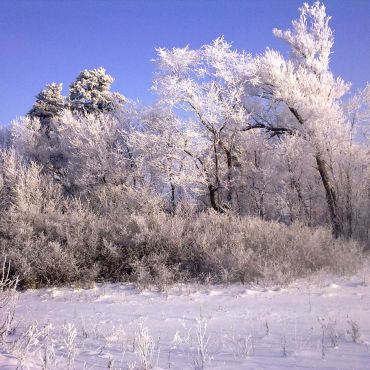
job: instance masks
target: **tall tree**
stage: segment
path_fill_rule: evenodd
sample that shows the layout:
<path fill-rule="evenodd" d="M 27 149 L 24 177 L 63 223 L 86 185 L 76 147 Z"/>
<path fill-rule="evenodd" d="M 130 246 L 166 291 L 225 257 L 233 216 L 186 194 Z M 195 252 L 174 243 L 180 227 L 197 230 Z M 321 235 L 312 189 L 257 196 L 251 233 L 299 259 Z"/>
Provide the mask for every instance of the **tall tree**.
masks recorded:
<path fill-rule="evenodd" d="M 112 111 L 123 104 L 125 102 L 125 98 L 119 93 L 109 91 L 114 80 L 113 77 L 107 74 L 104 68 L 101 67 L 93 70 L 85 70 L 81 72 L 76 79 L 70 86 L 69 102 L 70 108 L 73 112 L 79 112 L 84 114 L 95 113 L 103 113 Z"/>
<path fill-rule="evenodd" d="M 36 101 L 31 109 L 27 114 L 32 118 L 36 118 L 40 119 L 41 127 L 46 135 L 46 136 L 50 136 L 50 132 L 53 128 L 51 123 L 53 119 L 61 115 L 65 107 L 65 99 L 62 93 L 62 84 L 52 83 L 46 86 L 36 97 Z"/>
<path fill-rule="evenodd" d="M 343 230 L 341 217 L 338 202 L 338 196 L 330 162 L 331 144 L 335 136 L 339 141 L 348 139 L 348 127 L 340 103 L 340 98 L 345 94 L 349 87 L 342 79 L 334 77 L 329 68 L 329 62 L 333 41 L 333 33 L 328 23 L 330 19 L 326 14 L 324 5 L 317 2 L 310 6 L 305 3 L 300 9 L 300 18 L 292 22 L 292 29 L 285 31 L 274 29 L 274 35 L 286 42 L 291 47 L 290 58 L 284 58 L 279 52 L 268 49 L 263 55 L 256 57 L 250 72 L 250 79 L 252 87 L 256 88 L 255 94 L 267 109 L 272 106 L 278 106 L 284 111 L 286 118 L 284 122 L 279 122 L 280 127 L 259 122 L 259 124 L 252 123 L 249 128 L 264 128 L 269 131 L 280 130 L 281 132 L 299 135 L 306 140 L 309 144 L 317 166 L 325 192 L 333 232 L 335 236 L 340 236 Z"/>
<path fill-rule="evenodd" d="M 235 191 L 234 187 L 237 168 L 238 144 L 240 140 L 240 129 L 248 118 L 248 113 L 243 105 L 245 77 L 250 57 L 246 54 L 232 50 L 231 45 L 220 37 L 209 45 L 205 45 L 198 50 L 190 50 L 189 47 L 171 49 L 158 49 L 157 74 L 153 89 L 159 94 L 161 102 L 170 106 L 177 113 L 180 109 L 185 112 L 184 117 L 191 118 L 188 122 L 193 122 L 193 136 L 192 141 L 197 144 L 186 148 L 185 152 L 191 157 L 198 172 L 198 178 L 202 178 L 205 190 L 208 194 L 210 204 L 217 212 L 223 212 L 234 204 Z"/>
<path fill-rule="evenodd" d="M 140 129 L 133 130 L 130 134 L 128 140 L 131 148 L 134 148 L 134 153 L 136 161 L 136 166 L 140 167 L 140 171 L 158 191 L 165 195 L 170 194 L 169 210 L 174 214 L 179 199 L 179 195 L 189 191 L 193 193 L 197 190 L 197 185 L 193 182 L 192 160 L 186 152 L 189 147 L 189 141 L 191 141 L 191 134 L 187 131 L 186 122 L 177 117 L 172 111 L 166 108 L 155 105 L 139 111 L 138 118 L 140 122 Z"/>

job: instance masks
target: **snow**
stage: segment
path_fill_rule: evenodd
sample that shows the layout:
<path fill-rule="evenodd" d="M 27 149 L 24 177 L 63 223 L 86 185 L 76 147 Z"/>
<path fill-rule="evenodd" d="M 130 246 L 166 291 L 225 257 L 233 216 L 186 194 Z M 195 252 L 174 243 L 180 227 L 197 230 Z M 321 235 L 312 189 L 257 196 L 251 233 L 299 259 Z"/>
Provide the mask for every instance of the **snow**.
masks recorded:
<path fill-rule="evenodd" d="M 112 369 L 143 368 L 139 351 L 140 339 L 147 334 L 154 345 L 152 364 L 157 369 L 194 369 L 201 364 L 199 353 L 199 334 L 203 335 L 205 368 L 220 369 L 277 369 L 281 368 L 344 369 L 370 369 L 370 269 L 366 268 L 354 276 L 345 278 L 322 276 L 296 282 L 284 288 L 239 285 L 221 286 L 177 285 L 163 293 L 153 289 L 140 292 L 132 284 L 103 284 L 90 289 L 56 288 L 37 290 L 29 290 L 20 294 L 15 318 L 19 321 L 14 337 L 36 320 L 39 328 L 51 323 L 51 337 L 55 347 L 56 359 L 55 369 L 67 369 L 67 356 L 66 333 L 62 328 L 67 323 L 73 324 L 77 330 L 76 345 L 77 353 L 74 365 L 75 369 L 107 369 L 110 362 Z M 29 354 L 26 364 L 31 369 L 41 369 L 41 342 Z M 4 352 L 0 357 L 0 369 L 16 369 L 16 353 L 12 357 Z M 354 343 L 352 323 L 358 324 L 359 334 Z"/>

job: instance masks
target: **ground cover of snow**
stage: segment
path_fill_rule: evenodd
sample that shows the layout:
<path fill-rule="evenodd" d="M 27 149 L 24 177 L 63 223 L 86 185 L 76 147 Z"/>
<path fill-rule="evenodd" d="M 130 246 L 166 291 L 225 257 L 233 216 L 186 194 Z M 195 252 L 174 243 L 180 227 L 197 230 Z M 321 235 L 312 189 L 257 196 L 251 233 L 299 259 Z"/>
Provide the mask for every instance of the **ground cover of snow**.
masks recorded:
<path fill-rule="evenodd" d="M 37 330 L 44 330 L 48 323 L 48 336 L 42 334 L 27 347 L 23 344 L 3 352 L 0 358 L 0 369 L 16 369 L 18 356 L 25 357 L 24 366 L 33 369 L 41 368 L 42 360 L 48 347 L 50 368 L 65 369 L 138 369 L 152 366 L 158 369 L 192 369 L 196 368 L 229 369 L 370 369 L 370 269 L 366 268 L 354 276 L 345 278 L 321 276 L 308 280 L 298 281 L 286 287 L 272 287 L 266 288 L 240 285 L 218 286 L 177 285 L 162 293 L 153 289 L 140 292 L 132 284 L 114 284 L 100 285 L 90 289 L 54 288 L 28 291 L 20 293 L 16 313 L 17 327 L 13 336 L 15 338 L 33 322 L 37 321 Z"/>

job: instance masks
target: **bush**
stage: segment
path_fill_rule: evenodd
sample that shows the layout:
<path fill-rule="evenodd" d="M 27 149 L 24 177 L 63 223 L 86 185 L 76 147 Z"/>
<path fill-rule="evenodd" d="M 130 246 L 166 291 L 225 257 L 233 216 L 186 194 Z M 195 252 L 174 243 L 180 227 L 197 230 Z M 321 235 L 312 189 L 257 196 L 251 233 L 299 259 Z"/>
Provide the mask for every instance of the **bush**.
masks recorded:
<path fill-rule="evenodd" d="M 177 276 L 198 281 L 225 282 L 242 282 L 261 281 L 279 283 L 285 283 L 319 270 L 326 269 L 338 274 L 353 272 L 360 263 L 361 259 L 360 247 L 356 242 L 334 239 L 329 229 L 321 228 L 310 228 L 298 223 L 289 226 L 278 222 L 266 221 L 257 218 L 222 215 L 211 212 L 188 216 L 179 215 L 171 216 L 162 213 L 153 218 L 141 216 L 135 218 L 138 225 L 137 246 L 146 249 L 145 256 L 162 256 L 162 264 L 171 269 L 176 268 Z"/>
<path fill-rule="evenodd" d="M 21 286 L 34 287 L 72 283 L 89 284 L 95 281 L 135 281 L 143 288 L 153 283 L 163 289 L 175 281 L 188 281 L 221 283 L 236 282 L 262 282 L 285 283 L 323 269 L 339 274 L 354 271 L 360 263 L 361 257 L 360 247 L 356 242 L 333 238 L 328 228 L 311 228 L 298 223 L 290 225 L 248 217 L 240 217 L 212 212 L 197 212 L 190 209 L 182 209 L 172 216 L 164 211 L 160 198 L 145 187 L 134 189 L 119 185 L 108 185 L 92 188 L 79 199 L 67 197 L 60 186 L 36 164 L 26 166 L 10 152 L 3 162 L 2 182 L 9 191 L 0 194 L 0 202 L 6 206 L 0 218 L 0 256 L 8 256 L 13 274 L 19 276 Z"/>

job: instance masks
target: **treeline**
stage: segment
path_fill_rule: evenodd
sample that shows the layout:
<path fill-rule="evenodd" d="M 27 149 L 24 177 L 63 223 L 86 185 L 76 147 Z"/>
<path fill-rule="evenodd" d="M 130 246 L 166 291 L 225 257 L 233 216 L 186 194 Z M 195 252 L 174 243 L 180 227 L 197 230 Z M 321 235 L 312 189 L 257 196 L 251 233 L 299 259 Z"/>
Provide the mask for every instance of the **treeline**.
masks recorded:
<path fill-rule="evenodd" d="M 257 56 L 235 50 L 222 37 L 194 51 L 189 48 L 157 49 L 156 72 L 152 87 L 158 98 L 154 105 L 147 107 L 136 104 L 110 88 L 114 80 L 101 68 L 81 72 L 70 86 L 68 96 L 62 96 L 62 84 L 49 84 L 38 94 L 34 105 L 27 115 L 1 131 L 0 184 L 0 240 L 1 256 L 12 261 L 13 273 L 20 275 L 25 286 L 84 281 L 131 279 L 146 284 L 152 282 L 162 285 L 177 280 L 245 281 L 260 280 L 286 281 L 323 268 L 344 272 L 356 267 L 361 259 L 360 251 L 369 245 L 370 213 L 370 86 L 344 99 L 350 85 L 334 77 L 328 66 L 334 38 L 323 5 L 316 3 L 312 6 L 302 5 L 299 17 L 288 31 L 274 30 L 274 34 L 290 45 L 291 51 L 288 57 L 270 49 Z"/>

